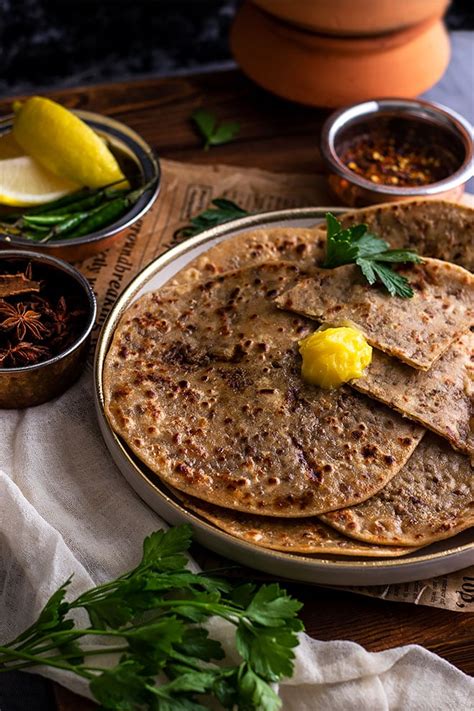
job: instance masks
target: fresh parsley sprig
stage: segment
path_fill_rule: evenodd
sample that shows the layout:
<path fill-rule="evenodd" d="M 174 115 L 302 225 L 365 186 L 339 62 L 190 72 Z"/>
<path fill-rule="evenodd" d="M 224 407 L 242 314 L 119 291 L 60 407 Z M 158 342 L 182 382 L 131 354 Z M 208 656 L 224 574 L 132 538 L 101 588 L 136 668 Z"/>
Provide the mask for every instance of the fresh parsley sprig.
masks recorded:
<path fill-rule="evenodd" d="M 326 257 L 322 267 L 327 268 L 334 268 L 342 265 L 355 263 L 371 286 L 379 281 L 393 297 L 412 298 L 414 293 L 408 280 L 388 266 L 391 263 L 419 263 L 423 261 L 414 251 L 398 249 L 391 250 L 388 243 L 384 240 L 368 232 L 367 224 L 359 224 L 344 229 L 338 219 L 331 213 L 326 213 L 327 233 Z"/>
<path fill-rule="evenodd" d="M 70 602 L 65 600 L 70 578 L 52 595 L 35 623 L 12 641 L 0 647 L 0 673 L 43 665 L 73 672 L 89 682 L 91 691 L 103 708 L 119 711 L 134 711 L 145 708 L 155 711 L 206 711 L 199 698 L 204 694 L 218 700 L 224 709 L 277 711 L 282 703 L 270 684 L 293 673 L 294 648 L 298 645 L 297 632 L 304 628 L 296 615 L 302 606 L 276 584 L 264 585 L 258 589 L 252 584 L 244 584 L 233 589 L 227 582 L 187 570 L 185 553 L 191 541 L 190 526 L 181 526 L 165 532 L 157 531 L 144 540 L 142 560 L 136 568 L 114 580 L 91 589 Z M 229 622 L 236 628 L 236 645 L 242 661 L 235 665 L 215 664 L 226 656 L 219 642 L 211 638 L 202 624 L 215 615 Z M 69 613 L 79 608 L 86 611 L 90 624 L 84 628 L 78 628 Z M 118 664 L 108 669 L 100 665 L 100 654 L 118 654 Z M 111 646 L 95 646 L 90 642 L 99 637 L 110 637 Z M 87 648 L 80 644 L 85 639 L 90 640 Z M 155 683 L 158 674 L 162 683 Z"/>
<path fill-rule="evenodd" d="M 192 113 L 191 118 L 204 140 L 204 149 L 208 151 L 210 147 L 227 143 L 234 139 L 238 134 L 240 130 L 240 124 L 236 122 L 219 122 L 214 114 L 205 109 L 197 109 Z"/>
<path fill-rule="evenodd" d="M 190 219 L 190 224 L 178 230 L 177 236 L 186 238 L 197 234 L 205 230 L 215 226 L 237 218 L 243 217 L 249 214 L 247 211 L 239 207 L 236 203 L 224 198 L 217 198 L 211 201 L 211 206 L 199 214 Z"/>

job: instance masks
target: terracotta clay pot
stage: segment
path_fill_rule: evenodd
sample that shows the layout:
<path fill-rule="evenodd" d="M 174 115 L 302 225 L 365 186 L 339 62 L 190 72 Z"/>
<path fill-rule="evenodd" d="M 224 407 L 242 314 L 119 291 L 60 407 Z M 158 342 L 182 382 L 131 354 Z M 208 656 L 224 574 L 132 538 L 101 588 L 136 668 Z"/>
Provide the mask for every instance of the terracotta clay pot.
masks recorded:
<path fill-rule="evenodd" d="M 434 84 L 442 75 L 448 63 L 450 52 L 449 38 L 441 20 L 431 20 L 398 32 L 367 38 L 340 38 L 320 35 L 291 26 L 258 9 L 253 3 L 247 2 L 239 10 L 231 30 L 230 43 L 234 57 L 244 72 L 259 85 L 280 96 L 303 104 L 328 107 L 336 107 L 374 97 L 414 97 Z"/>
<path fill-rule="evenodd" d="M 448 7 L 450 0 L 253 0 L 254 3 L 269 13 L 286 21 L 320 33 L 343 35 L 372 35 L 396 31 L 412 25 L 418 24 L 432 18 L 440 18 Z"/>

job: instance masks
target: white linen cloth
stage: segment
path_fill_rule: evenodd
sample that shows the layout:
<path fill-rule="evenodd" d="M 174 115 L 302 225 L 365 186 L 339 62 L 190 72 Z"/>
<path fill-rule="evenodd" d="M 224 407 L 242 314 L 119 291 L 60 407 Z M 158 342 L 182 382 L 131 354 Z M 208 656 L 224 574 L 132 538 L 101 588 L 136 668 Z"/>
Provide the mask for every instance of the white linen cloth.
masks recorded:
<path fill-rule="evenodd" d="M 114 465 L 101 438 L 94 411 L 90 372 L 67 393 L 49 404 L 21 411 L 0 411 L 0 643 L 8 641 L 34 620 L 48 597 L 74 572 L 70 593 L 75 594 L 120 574 L 138 563 L 144 536 L 166 524 L 136 496 Z M 284 711 L 403 711 L 446 711 L 473 708 L 474 681 L 453 666 L 423 648 L 412 645 L 379 653 L 369 653 L 357 644 L 347 641 L 319 642 L 301 634 L 294 676 L 279 685 Z M 72 674 L 46 668 L 41 672 L 80 694 L 89 695 L 86 683 Z M 226 624 L 215 621 L 211 625 L 213 634 L 220 639 L 229 655 L 236 657 L 231 632 Z"/>

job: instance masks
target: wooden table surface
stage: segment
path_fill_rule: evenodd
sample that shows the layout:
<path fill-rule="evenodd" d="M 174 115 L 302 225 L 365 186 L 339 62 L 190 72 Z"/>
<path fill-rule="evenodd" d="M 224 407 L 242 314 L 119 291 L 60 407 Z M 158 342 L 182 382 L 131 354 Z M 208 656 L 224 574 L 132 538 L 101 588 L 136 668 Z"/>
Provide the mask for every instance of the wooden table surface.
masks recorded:
<path fill-rule="evenodd" d="M 237 71 L 227 71 L 221 73 L 150 80 L 54 92 L 49 95 L 70 107 L 100 112 L 121 120 L 141 134 L 153 147 L 159 156 L 189 162 L 234 164 L 287 172 L 323 172 L 318 146 L 319 131 L 327 112 L 294 105 L 269 95 L 252 84 Z M 322 640 L 347 639 L 360 643 L 370 651 L 379 651 L 394 646 L 413 643 L 420 644 L 440 655 L 467 673 L 474 675 L 474 619 L 472 615 L 413 605 L 376 600 L 349 593 L 292 583 L 290 591 L 305 603 L 302 616 L 309 634 Z M 207 107 L 221 119 L 240 121 L 241 128 L 238 138 L 232 143 L 204 151 L 190 121 L 191 112 L 198 107 Z M 88 711 L 96 706 L 59 687 L 55 687 L 58 711 Z M 0 107 L 0 114 L 8 112 L 9 106 L 4 102 Z"/>

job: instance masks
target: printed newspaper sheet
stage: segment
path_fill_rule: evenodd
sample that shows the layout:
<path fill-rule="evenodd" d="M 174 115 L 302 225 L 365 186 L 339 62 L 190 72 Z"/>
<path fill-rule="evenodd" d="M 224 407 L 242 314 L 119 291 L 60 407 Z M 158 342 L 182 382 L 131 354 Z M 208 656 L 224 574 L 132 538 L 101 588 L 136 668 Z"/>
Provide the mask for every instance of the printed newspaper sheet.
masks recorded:
<path fill-rule="evenodd" d="M 331 206 L 331 199 L 324 178 L 310 174 L 300 175 L 278 174 L 260 170 L 225 166 L 193 165 L 162 160 L 162 185 L 160 195 L 151 210 L 108 250 L 90 258 L 78 265 L 91 283 L 98 297 L 99 313 L 95 331 L 96 336 L 118 296 L 137 273 L 158 256 L 179 241 L 177 231 L 189 222 L 189 218 L 205 209 L 213 198 L 225 197 L 234 201 L 247 210 L 253 212 L 304 206 Z M 428 580 L 396 585 L 346 588 L 360 594 L 386 599 L 438 607 L 463 612 L 474 611 L 474 565 L 468 569 Z M 473 203 L 472 196 L 466 196 L 466 202 Z"/>

